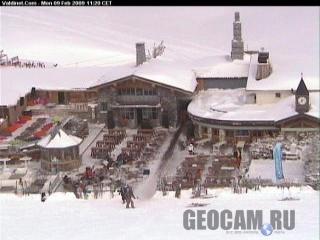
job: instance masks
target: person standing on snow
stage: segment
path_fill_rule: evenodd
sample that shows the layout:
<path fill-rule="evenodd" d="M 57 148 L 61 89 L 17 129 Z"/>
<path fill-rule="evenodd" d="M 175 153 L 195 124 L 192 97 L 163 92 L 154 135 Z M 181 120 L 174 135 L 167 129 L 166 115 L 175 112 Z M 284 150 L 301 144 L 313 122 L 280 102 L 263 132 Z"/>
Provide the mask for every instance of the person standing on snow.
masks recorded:
<path fill-rule="evenodd" d="M 133 193 L 133 190 L 131 186 L 127 185 L 126 186 L 125 197 L 126 201 L 127 205 L 126 203 L 126 208 L 129 208 L 130 203 L 131 204 L 131 208 L 134 208 L 134 203 L 132 199 L 132 198 L 136 199 Z"/>
<path fill-rule="evenodd" d="M 194 153 L 194 147 L 192 143 L 190 143 L 188 147 L 188 151 L 190 155 L 193 155 Z"/>
<path fill-rule="evenodd" d="M 126 199 L 125 195 L 126 197 L 126 187 L 125 186 L 121 186 L 119 190 L 118 191 L 121 196 L 122 200 L 123 205 L 124 204 Z"/>
<path fill-rule="evenodd" d="M 181 194 L 181 183 L 179 183 L 176 188 L 175 196 L 176 198 L 180 198 Z"/>

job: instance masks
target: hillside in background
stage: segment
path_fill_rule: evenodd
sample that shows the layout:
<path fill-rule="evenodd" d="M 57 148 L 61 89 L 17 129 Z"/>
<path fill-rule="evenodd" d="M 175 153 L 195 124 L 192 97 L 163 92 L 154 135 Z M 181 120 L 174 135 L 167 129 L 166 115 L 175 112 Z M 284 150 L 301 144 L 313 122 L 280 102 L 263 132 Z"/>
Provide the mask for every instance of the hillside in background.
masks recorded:
<path fill-rule="evenodd" d="M 171 55 L 166 57 L 188 60 L 220 54 L 229 54 L 232 35 L 232 25 L 234 11 L 240 11 L 245 47 L 249 46 L 249 49 L 258 49 L 262 47 L 270 51 L 271 60 L 276 65 L 294 61 L 298 72 L 303 72 L 307 75 L 319 76 L 319 8 L 282 7 L 165 7 L 70 8 L 0 8 L 1 22 L 0 26 L 1 30 L 0 49 L 4 49 L 10 56 L 18 55 L 22 58 L 31 59 L 38 59 L 43 61 L 56 62 L 61 66 L 83 66 L 124 64 L 135 60 L 135 41 L 145 41 L 150 48 L 154 42 L 158 43 L 163 39 Z"/>

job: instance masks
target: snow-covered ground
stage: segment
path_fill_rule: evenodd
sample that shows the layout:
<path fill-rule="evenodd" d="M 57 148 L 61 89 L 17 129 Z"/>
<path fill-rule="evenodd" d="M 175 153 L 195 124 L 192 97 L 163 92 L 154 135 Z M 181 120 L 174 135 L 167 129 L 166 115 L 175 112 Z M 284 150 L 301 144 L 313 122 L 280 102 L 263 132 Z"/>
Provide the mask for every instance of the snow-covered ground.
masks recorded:
<path fill-rule="evenodd" d="M 252 160 L 249 170 L 248 175 L 249 173 L 249 178 L 257 178 L 261 177 L 263 179 L 269 179 L 273 181 L 274 182 L 276 181 L 275 176 L 275 165 L 274 160 L 270 159 L 265 159 L 267 160 Z M 282 162 L 284 175 L 286 180 L 297 183 L 304 183 L 304 162 L 301 160 L 288 160 Z"/>
<path fill-rule="evenodd" d="M 208 203 L 209 205 L 199 208 L 192 208 L 193 210 L 200 209 L 215 209 L 219 211 L 226 209 L 233 211 L 239 209 L 262 209 L 267 215 L 270 209 L 295 209 L 296 219 L 295 229 L 281 233 L 274 233 L 267 238 L 283 240 L 289 239 L 314 240 L 319 239 L 319 193 L 309 188 L 291 188 L 292 196 L 301 199 L 296 201 L 278 201 L 289 193 L 276 188 L 264 188 L 260 191 L 251 191 L 247 194 L 232 194 L 229 189 L 211 189 L 209 193 L 217 195 L 217 198 L 205 199 L 190 199 L 191 191 L 183 191 L 180 199 L 174 198 L 174 193 L 170 192 L 168 196 L 163 196 L 159 191 L 152 199 L 135 201 L 136 209 L 127 209 L 122 205 L 120 197 L 117 195 L 112 199 L 107 195 L 102 199 L 77 200 L 72 193 L 54 193 L 44 204 L 40 200 L 40 195 L 25 197 L 18 197 L 14 195 L 4 194 L 0 195 L 0 232 L 1 240 L 49 240 L 53 239 L 65 240 L 74 239 L 81 240 L 94 239 L 98 240 L 107 239 L 152 239 L 163 240 L 186 239 L 190 240 L 209 239 L 226 239 L 230 240 L 237 239 L 258 240 L 266 238 L 260 232 L 245 234 L 228 234 L 223 230 L 184 230 L 183 225 L 183 213 L 191 203 Z"/>

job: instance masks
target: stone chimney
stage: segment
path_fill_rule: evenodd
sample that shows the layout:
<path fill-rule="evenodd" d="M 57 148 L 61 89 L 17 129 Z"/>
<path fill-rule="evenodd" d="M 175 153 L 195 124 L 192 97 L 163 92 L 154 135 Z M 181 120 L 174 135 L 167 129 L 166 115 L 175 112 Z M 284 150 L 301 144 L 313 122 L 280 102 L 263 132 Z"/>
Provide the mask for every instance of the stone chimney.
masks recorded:
<path fill-rule="evenodd" d="M 263 48 L 262 48 L 260 52 L 258 54 L 258 60 L 256 76 L 256 80 L 260 80 L 268 77 L 272 73 L 272 69 L 269 58 L 269 52 L 265 52 Z"/>
<path fill-rule="evenodd" d="M 136 43 L 136 66 L 138 66 L 144 63 L 146 60 L 145 43 L 143 42 L 140 42 Z"/>
<path fill-rule="evenodd" d="M 239 12 L 235 12 L 235 18 L 233 24 L 233 38 L 232 42 L 231 59 L 233 60 L 237 59 L 241 59 L 242 61 L 244 54 L 244 44 L 242 38 L 241 29 L 240 14 Z"/>

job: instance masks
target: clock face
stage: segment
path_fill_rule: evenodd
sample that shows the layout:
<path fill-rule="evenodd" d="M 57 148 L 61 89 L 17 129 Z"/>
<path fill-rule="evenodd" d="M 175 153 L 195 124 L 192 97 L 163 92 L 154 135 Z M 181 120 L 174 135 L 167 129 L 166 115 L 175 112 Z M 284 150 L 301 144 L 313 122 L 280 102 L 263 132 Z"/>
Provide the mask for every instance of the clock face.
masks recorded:
<path fill-rule="evenodd" d="M 307 101 L 306 97 L 299 97 L 298 99 L 298 103 L 301 105 L 305 105 Z"/>

